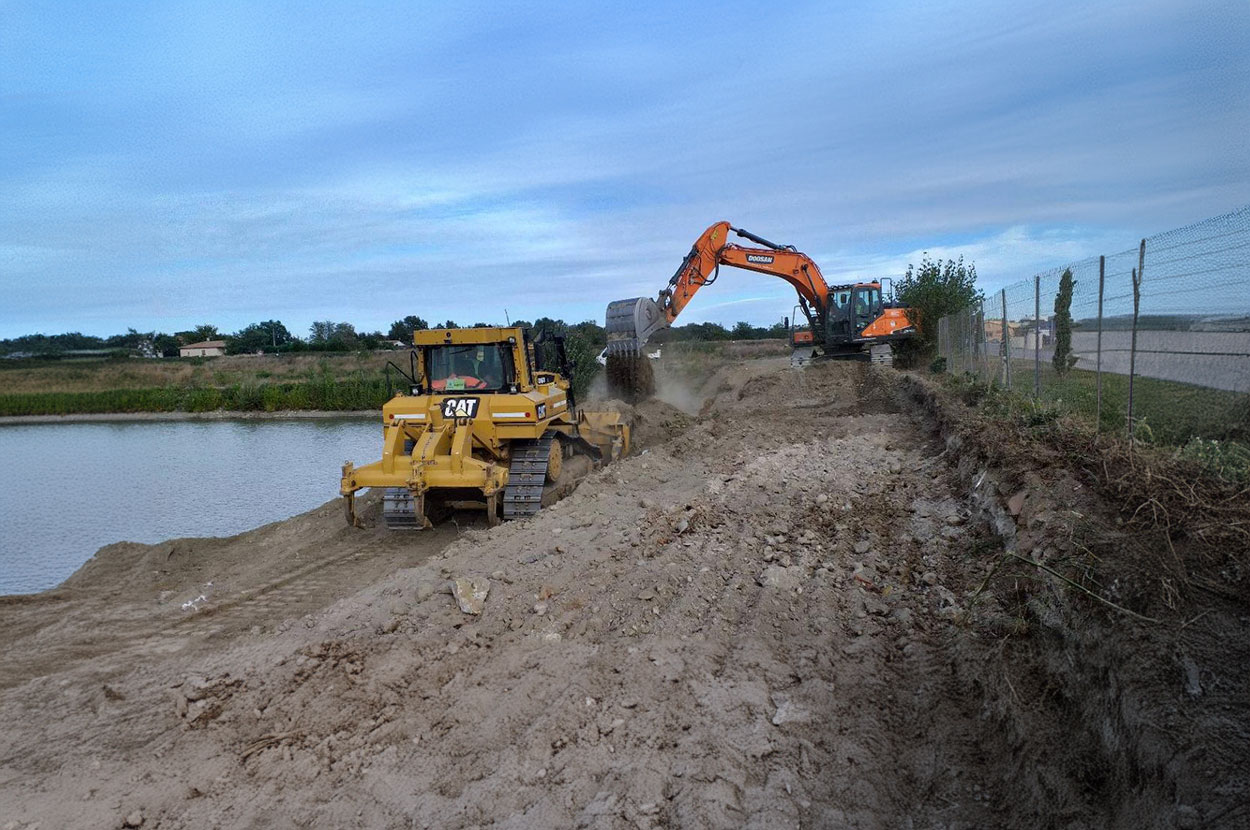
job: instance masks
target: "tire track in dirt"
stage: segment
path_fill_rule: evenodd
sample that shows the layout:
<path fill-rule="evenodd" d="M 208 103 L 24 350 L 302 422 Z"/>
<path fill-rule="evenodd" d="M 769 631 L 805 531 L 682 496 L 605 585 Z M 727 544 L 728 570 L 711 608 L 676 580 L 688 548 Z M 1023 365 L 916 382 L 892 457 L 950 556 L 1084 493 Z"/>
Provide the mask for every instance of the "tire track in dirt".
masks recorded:
<path fill-rule="evenodd" d="M 226 561 L 207 583 L 238 585 L 204 597 L 203 605 L 191 599 L 192 608 L 178 608 L 178 601 L 156 602 L 119 603 L 117 595 L 77 588 L 60 589 L 46 598 L 37 595 L 0 606 L 0 625 L 7 623 L 10 612 L 17 622 L 6 636 L 6 647 L 0 658 L 0 689 L 12 687 L 54 671 L 63 672 L 80 663 L 101 662 L 100 672 L 106 674 L 118 665 L 185 651 L 224 634 L 249 634 L 255 626 L 271 629 L 286 620 L 319 611 L 349 592 L 364 586 L 402 566 L 416 564 L 441 551 L 457 536 L 457 528 L 452 524 L 431 532 L 393 537 L 378 529 L 363 540 L 350 534 L 346 543 L 314 544 L 289 555 L 295 561 L 310 550 L 325 549 L 329 553 L 252 585 L 248 577 L 263 576 L 263 571 L 248 571 L 247 560 L 255 552 L 250 545 L 252 533 L 224 540 L 192 540 L 215 552 L 229 547 L 241 562 Z M 129 545 L 132 549 L 166 550 L 171 543 L 149 546 Z M 313 513 L 334 513 L 333 509 L 323 508 Z M 193 583 L 188 593 L 199 590 Z"/>

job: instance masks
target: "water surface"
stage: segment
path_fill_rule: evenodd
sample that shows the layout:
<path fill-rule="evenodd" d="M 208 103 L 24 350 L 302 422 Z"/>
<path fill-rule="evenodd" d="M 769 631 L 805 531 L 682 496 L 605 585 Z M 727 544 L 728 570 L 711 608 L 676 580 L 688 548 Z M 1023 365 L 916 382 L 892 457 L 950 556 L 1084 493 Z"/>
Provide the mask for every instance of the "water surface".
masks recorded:
<path fill-rule="evenodd" d="M 337 496 L 341 462 L 369 463 L 381 455 L 381 427 L 373 418 L 261 421 L 109 422 L 0 426 L 0 594 L 32 592 L 54 587 L 70 575 L 102 546 L 119 541 L 152 543 L 175 537 L 231 535 L 309 510 Z"/>

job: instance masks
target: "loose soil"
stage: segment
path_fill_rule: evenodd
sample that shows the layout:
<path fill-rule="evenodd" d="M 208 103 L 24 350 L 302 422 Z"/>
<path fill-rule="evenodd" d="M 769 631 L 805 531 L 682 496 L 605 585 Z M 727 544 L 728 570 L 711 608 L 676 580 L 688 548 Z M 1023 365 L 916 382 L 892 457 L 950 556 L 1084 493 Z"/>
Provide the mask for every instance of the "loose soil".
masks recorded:
<path fill-rule="evenodd" d="M 607 356 L 605 372 L 608 391 L 610 396 L 632 403 L 648 399 L 655 395 L 656 385 L 651 360 L 645 353 L 617 353 Z"/>
<path fill-rule="evenodd" d="M 635 417 L 636 454 L 588 477 L 572 495 L 533 518 L 489 529 L 468 513 L 423 533 L 387 533 L 378 526 L 376 499 L 364 501 L 365 529 L 346 528 L 337 503 L 236 537 L 105 547 L 63 586 L 38 596 L 0 598 L 0 793 L 9 827 L 307 827 L 1097 827 L 1246 826 L 1246 662 L 1219 660 L 1221 642 L 1246 635 L 1245 605 L 1225 596 L 1194 624 L 1150 626 L 1051 583 L 995 577 L 1005 548 L 1053 561 L 1078 537 L 1069 494 L 1079 494 L 1082 520 L 1114 521 L 1082 482 L 994 468 L 948 418 L 941 401 L 886 369 L 833 363 L 794 369 L 777 359 L 732 362 L 687 392 L 704 400 L 695 412 L 657 400 L 615 405 Z M 462 611 L 456 585 L 488 589 L 480 616 Z M 1105 558 L 1119 542 L 1103 536 Z"/>

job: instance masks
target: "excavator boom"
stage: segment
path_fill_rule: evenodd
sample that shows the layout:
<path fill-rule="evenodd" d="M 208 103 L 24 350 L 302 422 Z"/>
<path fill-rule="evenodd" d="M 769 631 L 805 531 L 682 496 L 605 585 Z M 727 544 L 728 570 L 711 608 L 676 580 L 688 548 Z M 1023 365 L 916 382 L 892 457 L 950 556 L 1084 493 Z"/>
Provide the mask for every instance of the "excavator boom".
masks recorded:
<path fill-rule="evenodd" d="M 790 245 L 780 245 L 723 221 L 711 225 L 700 235 L 667 284 L 655 299 L 640 297 L 612 302 L 607 308 L 606 325 L 609 355 L 637 354 L 654 333 L 672 324 L 699 289 L 716 281 L 721 264 L 778 277 L 789 283 L 799 295 L 799 306 L 814 334 L 813 338 L 827 356 L 856 356 L 872 345 L 915 335 L 906 311 L 884 301 L 880 281 L 829 287 L 814 260 Z M 751 247 L 729 242 L 731 232 L 762 247 Z"/>
<path fill-rule="evenodd" d="M 607 307 L 606 326 L 609 354 L 638 351 L 656 331 L 671 325 L 700 288 L 715 282 L 721 263 L 778 277 L 787 281 L 795 288 L 810 314 L 818 317 L 828 305 L 829 289 L 815 262 L 792 246 L 782 246 L 722 221 L 709 226 L 698 238 L 657 299 L 635 298 L 615 301 Z M 730 232 L 763 246 L 759 248 L 742 246 L 727 241 Z"/>

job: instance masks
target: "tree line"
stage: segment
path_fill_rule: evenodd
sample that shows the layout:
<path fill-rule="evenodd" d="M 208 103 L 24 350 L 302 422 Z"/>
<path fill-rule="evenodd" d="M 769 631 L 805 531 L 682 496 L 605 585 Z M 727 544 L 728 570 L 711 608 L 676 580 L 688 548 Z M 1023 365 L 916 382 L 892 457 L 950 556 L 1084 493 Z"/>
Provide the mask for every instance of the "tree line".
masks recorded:
<path fill-rule="evenodd" d="M 103 338 L 74 332 L 55 335 L 34 334 L 0 341 L 0 355 L 46 357 L 88 353 L 177 357 L 180 347 L 202 341 L 223 340 L 228 354 L 316 351 L 352 351 L 402 348 L 411 343 L 414 331 L 436 328 L 461 328 L 453 319 L 431 324 L 418 315 L 409 315 L 393 322 L 387 331 L 359 331 L 352 323 L 328 320 L 313 322 L 304 338 L 295 335 L 278 319 L 252 323 L 233 333 L 222 333 L 216 325 L 206 324 L 174 334 L 127 329 L 126 333 Z M 975 266 L 962 260 L 933 260 L 926 254 L 918 265 L 910 265 L 895 287 L 898 300 L 906 307 L 920 334 L 916 339 L 896 345 L 896 364 L 917 366 L 936 355 L 937 320 L 980 300 Z M 789 337 L 788 318 L 765 327 L 742 321 L 730 328 L 717 323 L 689 323 L 659 331 L 651 338 L 651 344 L 691 341 L 782 339 Z M 568 336 L 576 341 L 579 353 L 601 348 L 606 342 L 605 328 L 592 320 L 570 324 L 558 318 L 541 317 L 533 321 L 517 320 L 506 324 Z M 476 322 L 466 327 L 484 327 L 495 324 Z M 1056 312 L 1061 314 L 1062 295 L 1056 305 Z"/>
<path fill-rule="evenodd" d="M 416 314 L 393 322 L 388 331 L 361 331 L 348 322 L 326 320 L 313 322 L 304 338 L 295 335 L 279 320 L 268 320 L 248 325 L 232 333 L 223 333 L 216 325 L 205 324 L 171 334 L 157 331 L 142 332 L 130 327 L 125 333 L 104 337 L 72 332 L 52 335 L 34 334 L 0 340 L 0 354 L 13 356 L 50 357 L 97 354 L 138 355 L 149 357 L 178 357 L 179 349 L 194 343 L 223 340 L 227 354 L 276 353 L 314 351 L 337 352 L 402 348 L 411 343 L 414 331 L 436 328 L 457 328 L 462 326 L 451 319 L 432 324 Z M 766 328 L 739 321 L 732 329 L 716 323 L 691 323 L 658 333 L 653 339 L 657 343 L 691 340 L 716 340 L 784 338 L 788 329 L 780 322 Z M 559 318 L 541 317 L 534 321 L 516 320 L 509 324 L 562 335 L 575 334 L 583 343 L 601 345 L 607 342 L 604 327 L 593 320 L 570 324 Z M 476 322 L 466 326 L 479 328 L 498 324 Z"/>

